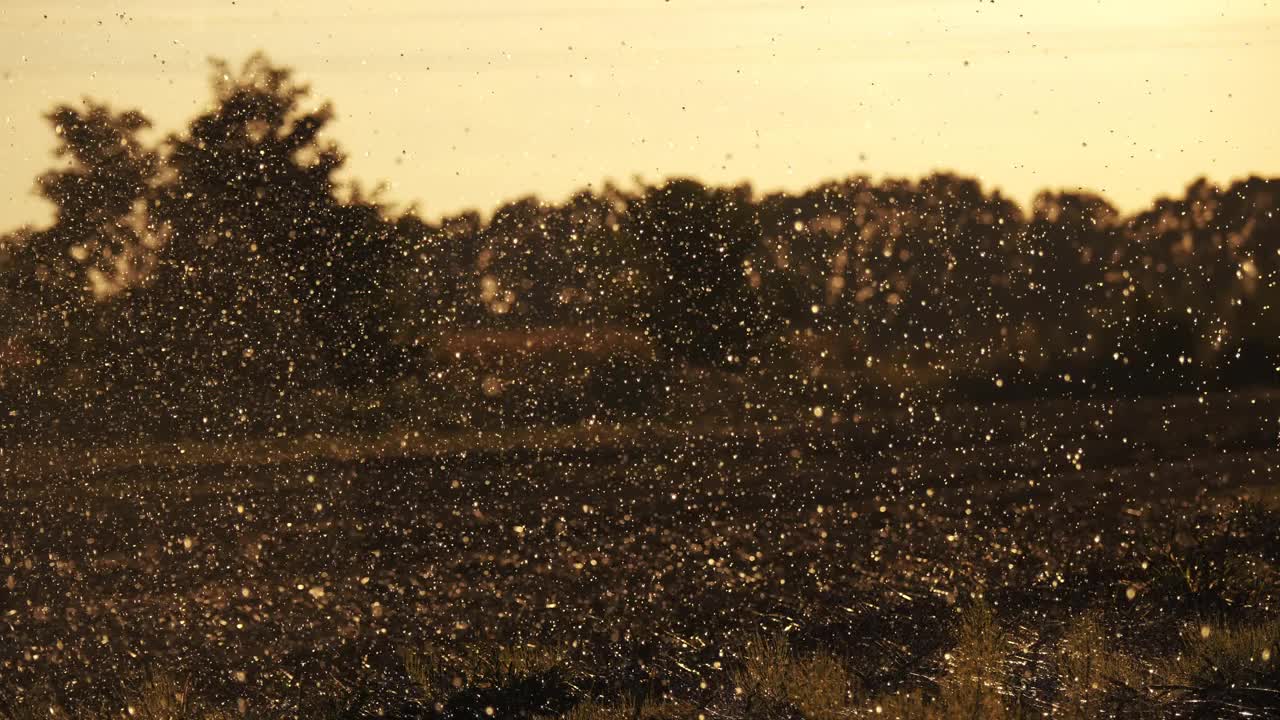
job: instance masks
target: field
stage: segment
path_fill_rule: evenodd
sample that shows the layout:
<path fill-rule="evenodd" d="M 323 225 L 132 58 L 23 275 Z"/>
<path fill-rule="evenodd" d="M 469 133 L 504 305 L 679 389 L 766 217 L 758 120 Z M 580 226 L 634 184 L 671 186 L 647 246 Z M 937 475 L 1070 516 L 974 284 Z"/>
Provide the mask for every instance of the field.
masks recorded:
<path fill-rule="evenodd" d="M 602 425 L 428 438 L 410 431 L 379 437 L 94 450 L 74 447 L 0 454 L 0 717 L 712 717 L 716 718 L 1230 716 L 1280 715 L 1280 394 L 1260 391 L 1140 400 L 1077 400 L 916 408 L 784 426 Z"/>

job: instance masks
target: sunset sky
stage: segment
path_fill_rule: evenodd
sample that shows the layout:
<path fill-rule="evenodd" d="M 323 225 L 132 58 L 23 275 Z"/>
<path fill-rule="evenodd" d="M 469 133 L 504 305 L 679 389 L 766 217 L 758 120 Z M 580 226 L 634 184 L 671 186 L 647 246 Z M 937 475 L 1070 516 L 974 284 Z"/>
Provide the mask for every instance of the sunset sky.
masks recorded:
<path fill-rule="evenodd" d="M 417 204 L 428 217 L 474 207 L 487 212 L 502 201 L 533 192 L 552 200 L 600 181 L 690 175 L 717 182 L 751 181 L 759 190 L 793 189 L 852 174 L 917 176 L 941 168 L 973 175 L 1024 203 L 1040 188 L 1085 187 L 1102 191 L 1124 209 L 1135 209 L 1159 194 L 1178 192 L 1198 174 L 1223 182 L 1249 173 L 1280 174 L 1280 0 L 599 0 L 396 0 L 391 2 L 223 0 L 107 2 L 55 0 L 6 0 L 0 7 L 0 228 L 48 221 L 49 208 L 32 193 L 33 177 L 52 164 L 53 133 L 41 116 L 57 103 L 88 96 L 144 111 L 162 132 L 174 131 L 209 102 L 207 58 L 218 55 L 238 63 L 258 48 L 311 83 L 317 100 L 333 100 L 339 116 L 329 132 L 351 155 L 345 175 L 369 186 L 385 180 L 388 200 Z"/>

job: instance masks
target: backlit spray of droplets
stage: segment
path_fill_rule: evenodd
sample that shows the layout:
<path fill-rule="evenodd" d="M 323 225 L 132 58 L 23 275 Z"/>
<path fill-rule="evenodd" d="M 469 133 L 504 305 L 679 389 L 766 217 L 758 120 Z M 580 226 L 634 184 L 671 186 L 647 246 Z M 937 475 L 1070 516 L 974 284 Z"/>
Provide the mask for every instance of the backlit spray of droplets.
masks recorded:
<path fill-rule="evenodd" d="M 962 175 L 833 181 L 798 193 L 766 194 L 687 179 L 585 190 L 558 204 L 530 198 L 432 223 L 334 179 L 345 155 L 322 134 L 332 117 L 288 71 L 258 54 L 239 67 L 214 63 L 213 103 L 177 134 L 156 141 L 143 114 L 87 102 L 48 114 L 64 162 L 38 179 L 38 191 L 58 208 L 53 224 L 0 237 L 0 717 L 655 717 L 762 718 L 1260 715 L 1279 711 L 1280 500 L 1274 479 L 1280 430 L 1280 181 L 1252 178 L 1221 187 L 1203 181 L 1130 217 L 1088 192 L 1044 192 L 1026 209 Z"/>

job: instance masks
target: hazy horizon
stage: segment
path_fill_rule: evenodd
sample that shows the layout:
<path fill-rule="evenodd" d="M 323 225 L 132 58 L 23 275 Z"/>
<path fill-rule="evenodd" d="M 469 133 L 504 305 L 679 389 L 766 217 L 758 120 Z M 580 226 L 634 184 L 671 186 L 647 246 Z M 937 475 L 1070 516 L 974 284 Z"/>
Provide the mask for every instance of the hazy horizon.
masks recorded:
<path fill-rule="evenodd" d="M 1267 81 L 1280 62 L 1277 3 L 1258 0 L 1211 7 L 1196 3 L 983 3 L 959 0 L 860 3 L 625 0 L 600 6 L 563 0 L 529 3 L 489 0 L 464 9 L 422 8 L 406 0 L 367 11 L 337 0 L 254 4 L 201 0 L 181 11 L 147 0 L 128 8 L 21 1 L 0 12 L 0 76 L 8 86 L 0 158 L 8 171 L 0 182 L 0 219 L 5 227 L 48 221 L 51 209 L 31 192 L 35 176 L 53 165 L 54 135 L 42 116 L 56 104 L 90 97 L 143 112 L 156 123 L 156 136 L 179 129 L 210 101 L 208 57 L 223 57 L 237 65 L 256 49 L 295 69 L 318 101 L 333 100 L 338 116 L 329 133 L 350 155 L 343 177 L 370 187 L 386 181 L 388 202 L 416 205 L 429 219 L 471 208 L 486 213 L 504 201 L 531 194 L 553 201 L 603 181 L 692 176 L 713 183 L 749 182 L 759 191 L 796 190 L 852 175 L 917 177 L 939 169 L 975 177 L 1024 205 L 1041 189 L 1084 188 L 1101 193 L 1129 212 L 1204 175 L 1215 181 L 1280 172 L 1280 145 L 1263 121 L 1279 108 Z"/>

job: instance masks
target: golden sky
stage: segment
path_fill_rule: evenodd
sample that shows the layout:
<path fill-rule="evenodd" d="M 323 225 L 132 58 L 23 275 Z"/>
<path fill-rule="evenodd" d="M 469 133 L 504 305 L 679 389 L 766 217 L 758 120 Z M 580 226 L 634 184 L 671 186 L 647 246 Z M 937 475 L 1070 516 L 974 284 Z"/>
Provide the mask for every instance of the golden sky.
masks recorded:
<path fill-rule="evenodd" d="M 237 64 L 258 48 L 295 69 L 339 114 L 329 133 L 351 154 L 346 174 L 369 185 L 385 180 L 388 200 L 417 204 L 429 218 L 473 206 L 487 212 L 504 200 L 531 193 L 556 200 L 587 184 L 685 174 L 717 182 L 748 180 L 761 190 L 794 189 L 855 173 L 916 176 L 941 168 L 973 175 L 1024 203 L 1042 187 L 1086 187 L 1103 191 L 1125 210 L 1140 207 L 1157 195 L 1177 192 L 1199 174 L 1222 182 L 1249 173 L 1280 174 L 1280 0 L 497 0 L 393 0 L 374 4 L 341 0 L 134 0 L 3 0 L 0 4 L 0 228 L 48 220 L 48 207 L 31 193 L 33 177 L 52 164 L 53 135 L 41 116 L 55 104 L 88 96 L 144 111 L 165 132 L 176 129 L 209 101 L 207 57 L 226 57 Z"/>

